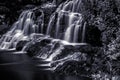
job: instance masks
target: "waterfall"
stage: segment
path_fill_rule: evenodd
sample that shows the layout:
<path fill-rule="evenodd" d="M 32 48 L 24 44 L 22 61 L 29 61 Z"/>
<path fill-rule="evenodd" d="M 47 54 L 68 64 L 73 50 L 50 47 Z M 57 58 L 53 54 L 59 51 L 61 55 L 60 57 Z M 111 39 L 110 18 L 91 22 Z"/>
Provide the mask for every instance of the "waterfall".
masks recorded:
<path fill-rule="evenodd" d="M 53 22 L 55 19 L 55 14 L 54 14 L 50 17 L 50 21 L 49 21 L 47 30 L 46 35 L 49 35 L 50 34 L 53 23 Z"/>
<path fill-rule="evenodd" d="M 73 0 L 69 1 L 69 0 L 67 1 L 66 2 L 61 4 L 57 9 L 55 13 L 52 14 L 54 15 L 52 15 L 48 24 L 47 30 L 46 34 L 52 37 L 57 39 L 61 39 L 67 41 L 71 43 L 85 43 L 85 39 L 86 27 L 86 21 L 85 23 L 82 15 L 80 12 L 80 8 L 81 0 Z M 56 15 L 57 13 L 57 17 Z M 54 35 L 56 36 L 53 36 Z"/>
<path fill-rule="evenodd" d="M 80 42 L 85 42 L 85 37 L 86 25 L 88 23 L 85 22 L 83 26 L 83 28 L 82 32 L 83 30 L 82 35 L 82 41 Z"/>
<path fill-rule="evenodd" d="M 73 42 L 78 42 L 78 36 L 80 25 L 76 25 L 75 27 L 74 34 Z"/>
<path fill-rule="evenodd" d="M 69 24 L 67 29 L 65 33 L 64 40 L 68 41 L 69 42 L 77 42 L 78 40 L 77 41 L 79 30 L 79 24 L 78 26 L 79 21 L 82 21 L 82 18 L 80 14 L 76 13 L 70 13 L 69 18 Z M 76 25 L 76 23 L 77 23 L 77 24 Z M 73 27 L 73 25 L 74 25 L 74 26 Z M 72 35 L 73 34 L 75 35 Z"/>
<path fill-rule="evenodd" d="M 53 61 L 53 58 L 60 54 L 62 50 L 63 49 L 64 49 L 63 45 L 61 45 L 58 49 L 54 50 L 56 51 L 52 53 L 46 60 L 47 61 Z"/>
<path fill-rule="evenodd" d="M 36 29 L 38 33 L 42 33 L 43 35 L 44 31 L 43 32 L 44 28 L 44 14 L 42 10 L 39 10 L 41 14 L 41 15 L 37 17 L 36 24 L 35 24 L 37 28 Z"/>
<path fill-rule="evenodd" d="M 35 16 L 34 12 L 31 10 L 25 10 L 27 11 L 23 11 L 20 16 L 19 15 L 18 21 L 15 22 L 9 31 L 5 34 L 3 36 L 0 40 L 0 47 L 1 49 L 5 49 L 16 48 L 17 43 L 21 40 L 24 40 L 25 38 L 28 39 L 29 35 L 33 34 L 34 33 L 39 33 L 40 31 L 39 30 L 39 26 L 41 28 L 43 27 L 36 25 L 38 24 L 35 24 L 34 20 Z"/>
<path fill-rule="evenodd" d="M 64 40 L 65 40 L 69 42 L 73 41 L 71 40 L 73 39 L 71 39 L 73 35 L 72 34 L 71 32 L 75 31 L 74 30 L 74 25 L 70 25 L 72 26 L 68 27 L 65 33 Z"/>

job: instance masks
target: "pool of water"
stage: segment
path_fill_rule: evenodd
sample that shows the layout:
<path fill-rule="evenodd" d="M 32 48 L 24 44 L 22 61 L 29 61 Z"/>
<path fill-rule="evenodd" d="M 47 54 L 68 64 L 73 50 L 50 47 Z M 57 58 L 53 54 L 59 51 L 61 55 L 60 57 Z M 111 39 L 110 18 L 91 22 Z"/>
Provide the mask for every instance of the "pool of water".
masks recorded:
<path fill-rule="evenodd" d="M 0 53 L 0 63 L 1 61 L 0 66 L 0 80 L 88 80 L 87 78 L 73 75 L 74 76 L 65 75 L 61 75 L 57 74 L 52 71 L 43 69 L 40 69 L 39 67 L 35 68 L 37 67 L 33 65 L 37 64 L 36 63 L 32 61 L 30 57 L 27 56 L 27 54 L 21 54 L 21 52 L 16 52 L 13 50 L 14 51 L 3 50 L 5 51 L 1 50 Z"/>

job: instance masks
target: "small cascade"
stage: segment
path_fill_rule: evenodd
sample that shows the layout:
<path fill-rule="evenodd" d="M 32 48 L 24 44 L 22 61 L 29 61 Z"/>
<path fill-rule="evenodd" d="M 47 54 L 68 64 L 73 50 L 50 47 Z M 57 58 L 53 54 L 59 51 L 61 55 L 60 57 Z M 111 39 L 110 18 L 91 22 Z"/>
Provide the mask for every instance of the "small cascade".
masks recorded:
<path fill-rule="evenodd" d="M 46 34 L 52 37 L 57 39 L 61 39 L 67 41 L 71 43 L 85 43 L 86 27 L 86 21 L 85 23 L 81 13 L 80 12 L 80 8 L 81 0 L 73 0 L 69 1 L 69 0 L 67 1 L 66 2 L 61 4 L 57 9 L 55 13 L 53 13 L 53 15 L 51 17 L 48 25 Z"/>
<path fill-rule="evenodd" d="M 29 35 L 33 34 L 34 33 L 41 33 L 43 28 L 43 26 L 36 24 L 35 23 L 34 17 L 35 19 L 35 13 L 31 10 L 25 10 L 27 11 L 23 11 L 20 16 L 19 15 L 18 21 L 15 22 L 12 26 L 10 30 L 5 34 L 3 36 L 0 40 L 0 47 L 1 49 L 5 49 L 16 48 L 16 44 L 21 40 L 29 39 Z"/>
<path fill-rule="evenodd" d="M 85 33 L 86 29 L 86 23 L 87 25 L 86 21 L 83 26 L 82 35 L 82 41 L 80 41 L 84 43 L 85 41 L 85 35 L 86 31 Z"/>
<path fill-rule="evenodd" d="M 37 41 L 40 37 L 41 40 L 40 41 L 44 40 L 47 36 L 45 37 L 43 37 L 43 34 L 36 33 L 32 33 L 34 34 L 31 34 L 29 38 L 32 40 L 24 45 L 26 46 L 23 46 L 22 50 L 20 51 L 25 52 L 26 52 L 26 49 L 33 43 L 35 42 L 33 41 Z"/>
<path fill-rule="evenodd" d="M 54 14 L 49 18 L 51 19 L 48 24 L 48 29 L 47 27 L 46 35 L 49 35 L 51 31 L 52 26 L 51 28 L 51 26 L 55 23 L 52 22 L 55 20 L 55 14 Z"/>
<path fill-rule="evenodd" d="M 15 48 L 18 41 L 20 41 L 21 38 L 25 38 L 25 37 L 21 31 L 20 30 L 16 30 L 14 34 L 14 35 L 9 33 L 4 35 L 1 39 L 1 41 L 0 48 L 3 49 L 9 49 L 9 47 Z"/>
<path fill-rule="evenodd" d="M 77 57 L 80 56 L 85 58 L 85 55 L 81 55 L 81 53 L 77 52 L 76 52 L 72 55 L 68 55 L 68 56 L 61 59 L 57 60 L 51 62 L 50 65 L 54 64 L 55 65 L 51 68 L 49 69 L 51 70 L 55 70 L 60 66 L 64 64 L 65 62 L 73 60 L 73 61 L 77 61 L 81 60 Z M 54 58 L 54 57 L 53 56 L 53 58 Z"/>
<path fill-rule="evenodd" d="M 64 40 L 70 42 L 72 42 L 72 36 L 73 36 L 71 32 L 74 32 L 74 29 L 75 25 L 70 25 L 72 26 L 68 27 L 65 33 Z"/>
<path fill-rule="evenodd" d="M 47 61 L 53 61 L 53 58 L 60 54 L 62 50 L 63 49 L 64 49 L 63 45 L 61 45 L 58 49 L 54 50 L 56 51 L 54 52 L 49 56 L 48 57 L 46 60 Z"/>

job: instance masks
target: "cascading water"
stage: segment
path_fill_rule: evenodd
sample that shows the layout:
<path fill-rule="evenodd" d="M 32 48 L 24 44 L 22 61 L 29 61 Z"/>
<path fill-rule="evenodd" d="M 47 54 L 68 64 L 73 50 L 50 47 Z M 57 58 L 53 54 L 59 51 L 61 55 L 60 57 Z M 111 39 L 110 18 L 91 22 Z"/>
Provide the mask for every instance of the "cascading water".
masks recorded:
<path fill-rule="evenodd" d="M 46 46 L 42 47 L 37 53 L 37 57 L 44 59 L 46 61 L 55 62 L 53 58 L 54 58 L 60 54 L 61 54 L 61 51 L 64 50 L 64 46 L 67 45 L 78 45 L 79 42 L 79 46 L 80 45 L 85 45 L 80 43 L 85 43 L 86 23 L 83 18 L 82 14 L 81 14 L 79 9 L 80 9 L 81 0 L 73 0 L 69 1 L 69 0 L 64 3 L 63 3 L 57 8 L 56 12 L 51 15 L 50 20 L 48 24 L 48 25 L 45 36 L 43 38 L 39 37 L 41 43 L 42 39 L 45 39 L 49 37 L 45 37 L 48 35 L 51 37 L 55 38 L 51 43 Z M 27 40 L 31 39 L 31 40 L 30 44 L 29 42 L 23 47 L 22 51 L 24 52 L 31 44 L 32 41 L 34 44 L 34 39 L 36 39 L 37 38 L 33 38 L 32 35 L 35 34 L 35 35 L 40 33 L 44 33 L 43 29 L 44 21 L 44 16 L 43 12 L 41 15 L 43 15 L 36 18 L 38 19 L 35 19 L 36 15 L 35 17 L 34 9 L 32 10 L 27 10 L 22 12 L 18 20 L 18 21 L 15 22 L 10 30 L 5 34 L 3 36 L 0 41 L 0 48 L 3 49 L 7 49 L 16 48 L 17 43 L 22 40 Z M 54 40 L 59 40 L 56 42 L 60 43 L 59 47 L 55 48 Z M 66 56 L 65 59 L 65 61 L 69 60 L 72 56 Z M 50 7 L 51 5 L 52 4 L 50 4 L 42 6 L 43 7 Z M 54 6 L 55 6 L 56 0 L 53 1 Z M 38 21 L 35 21 L 36 20 Z"/>
<path fill-rule="evenodd" d="M 10 30 L 11 31 L 9 31 L 5 34 L 3 36 L 0 41 L 0 48 L 3 49 L 7 49 L 16 48 L 16 45 L 20 40 L 29 39 L 29 35 L 30 35 L 34 33 L 41 33 L 42 32 L 43 26 L 35 24 L 34 17 L 35 19 L 35 15 L 33 11 L 31 10 L 25 10 L 27 11 L 23 11 L 19 17 L 18 21 L 15 22 Z M 41 32 L 40 30 L 41 28 Z"/>
<path fill-rule="evenodd" d="M 51 36 L 52 37 L 57 39 L 61 39 L 67 41 L 71 43 L 85 43 L 85 39 L 86 27 L 86 23 L 83 22 L 83 18 L 81 13 L 80 12 L 80 8 L 81 0 L 75 0 L 69 1 L 70 0 L 66 1 L 67 2 L 61 4 L 57 9 L 55 13 L 51 16 L 51 18 L 49 22 L 46 34 Z M 53 22 L 58 21 L 55 23 Z"/>
<path fill-rule="evenodd" d="M 70 14 L 69 25 L 66 31 L 64 36 L 64 40 L 68 41 L 69 42 L 77 43 L 78 42 L 78 38 L 79 34 L 78 34 L 80 30 L 79 31 L 79 27 L 80 27 L 82 22 L 82 18 L 80 14 L 76 13 L 72 13 Z M 73 21 L 74 21 L 74 22 L 73 23 Z"/>
<path fill-rule="evenodd" d="M 73 55 L 67 56 L 63 59 L 58 60 L 54 60 L 54 58 L 62 53 L 62 49 L 63 50 L 65 49 L 65 45 L 70 45 L 74 46 L 79 45 L 86 45 L 85 39 L 86 37 L 86 21 L 85 23 L 82 15 L 80 11 L 80 8 L 81 0 L 67 0 L 66 2 L 61 4 L 57 9 L 56 12 L 51 15 L 50 20 L 48 24 L 47 30 L 46 31 L 46 35 L 50 35 L 48 36 L 52 37 L 56 39 L 53 39 L 53 42 L 57 40 L 60 44 L 61 43 L 59 47 L 57 47 L 54 51 L 54 44 L 52 42 L 51 45 L 53 45 L 51 48 L 48 47 L 50 44 L 46 46 L 41 50 L 43 51 L 40 51 L 38 57 L 44 59 L 46 61 L 50 61 L 50 63 L 39 65 L 40 66 L 47 66 L 45 65 L 51 66 L 52 63 L 56 63 L 57 61 L 58 65 L 55 65 L 57 66 L 53 68 L 56 68 L 57 67 L 61 64 L 61 65 L 64 63 L 65 62 L 71 60 L 72 56 L 73 58 Z M 76 57 L 79 53 L 78 54 L 74 54 Z M 44 50 L 48 50 L 47 52 Z M 61 63 L 62 60 L 63 62 L 62 64 Z M 75 59 L 74 59 L 73 60 L 77 60 Z M 60 61 L 60 64 L 59 65 L 59 63 Z"/>

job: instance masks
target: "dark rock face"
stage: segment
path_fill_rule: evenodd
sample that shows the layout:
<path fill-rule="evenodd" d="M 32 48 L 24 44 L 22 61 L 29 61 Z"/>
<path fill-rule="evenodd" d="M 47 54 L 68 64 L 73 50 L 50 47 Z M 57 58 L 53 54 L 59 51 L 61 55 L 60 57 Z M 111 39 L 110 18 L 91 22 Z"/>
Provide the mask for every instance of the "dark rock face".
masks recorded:
<path fill-rule="evenodd" d="M 33 56 L 37 55 L 41 49 L 44 49 L 42 48 L 51 42 L 51 39 L 42 39 L 44 40 L 39 40 L 35 42 L 32 42 L 28 47 L 26 51 L 27 51 L 28 55 Z"/>
<path fill-rule="evenodd" d="M 18 42 L 18 43 L 16 47 L 16 50 L 19 51 L 21 51 L 23 48 L 27 43 L 28 42 L 30 41 L 22 41 Z"/>
<path fill-rule="evenodd" d="M 101 40 L 102 33 L 98 28 L 98 27 L 90 25 L 88 25 L 86 32 L 86 42 L 92 45 L 93 46 L 97 46 L 101 47 L 102 45 L 102 38 Z"/>
<path fill-rule="evenodd" d="M 98 60 L 104 57 L 101 57 L 98 59 L 99 56 L 105 56 L 101 54 L 102 50 L 103 49 L 99 49 L 94 47 L 95 48 L 88 46 L 81 46 L 77 47 L 71 46 L 63 46 L 65 47 L 61 50 L 60 54 L 59 54 L 55 57 L 53 58 L 54 62 L 52 63 L 52 67 L 55 67 L 55 72 L 60 74 L 69 75 L 81 75 L 85 76 L 85 74 L 87 78 L 87 76 L 91 76 L 91 74 L 93 74 L 102 69 L 101 66 L 101 65 L 105 65 L 100 63 L 102 63 L 102 61 Z M 95 68 L 95 66 L 98 66 L 98 65 L 100 66 Z M 94 62 L 94 61 L 98 61 L 99 62 Z M 98 52 L 99 52 L 98 54 L 95 53 Z M 95 51 L 96 49 L 96 52 L 93 52 Z M 98 56 L 97 58 L 96 55 Z M 99 64 L 96 64 L 97 63 Z"/>
<path fill-rule="evenodd" d="M 83 75 L 87 75 L 91 74 L 90 70 L 90 66 L 88 65 L 86 64 L 88 63 L 84 64 L 86 62 L 83 61 L 79 62 L 73 61 L 69 61 L 64 64 L 63 65 L 65 66 L 59 66 L 57 70 L 56 68 L 56 73 L 60 73 L 59 74 L 61 73 L 65 75 L 81 75 L 82 76 Z M 78 74 L 78 73 L 79 73 L 80 74 Z M 86 77 L 87 77 L 88 76 L 86 76 Z"/>

